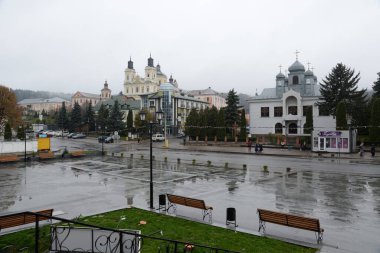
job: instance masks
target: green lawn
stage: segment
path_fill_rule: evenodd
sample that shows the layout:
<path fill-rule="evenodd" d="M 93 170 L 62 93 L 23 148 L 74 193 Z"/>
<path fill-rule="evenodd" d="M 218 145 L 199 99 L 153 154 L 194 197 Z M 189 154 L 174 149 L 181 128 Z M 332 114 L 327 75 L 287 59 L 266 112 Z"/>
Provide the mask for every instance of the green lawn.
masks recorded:
<path fill-rule="evenodd" d="M 79 218 L 80 221 L 89 224 L 111 228 L 116 228 L 121 216 L 126 218 L 119 223 L 119 229 L 123 228 L 140 230 L 142 234 L 147 235 L 159 230 L 163 230 L 163 237 L 159 234 L 153 235 L 156 237 L 165 238 L 188 242 L 220 248 L 236 251 L 253 253 L 256 252 L 274 252 L 287 252 L 291 253 L 304 252 L 316 252 L 316 249 L 302 247 L 276 240 L 240 232 L 236 232 L 231 230 L 212 226 L 207 224 L 191 221 L 179 218 L 135 208 L 130 208 L 87 217 L 83 217 Z M 0 249 L 6 245 L 10 244 L 25 247 L 25 246 L 33 248 L 33 243 L 34 233 L 32 228 L 28 230 L 6 235 L 0 237 Z M 153 240 L 144 240 L 143 245 L 142 252 L 158 252 L 158 247 L 164 243 Z M 48 238 L 48 227 L 44 227 L 41 232 L 42 238 Z M 141 220 L 146 221 L 146 225 L 140 225 Z M 48 243 L 46 239 L 45 248 Z"/>

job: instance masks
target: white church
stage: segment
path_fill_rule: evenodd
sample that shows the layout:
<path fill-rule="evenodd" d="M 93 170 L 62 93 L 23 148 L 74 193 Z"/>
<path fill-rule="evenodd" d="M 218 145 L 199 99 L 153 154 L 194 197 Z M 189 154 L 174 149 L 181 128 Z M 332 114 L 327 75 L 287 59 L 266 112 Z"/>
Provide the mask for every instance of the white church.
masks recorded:
<path fill-rule="evenodd" d="M 298 55 L 295 62 L 289 67 L 286 75 L 281 72 L 276 75 L 276 84 L 274 88 L 264 88 L 261 94 L 255 96 L 248 100 L 250 112 L 250 134 L 255 135 L 259 143 L 266 143 L 270 142 L 269 137 L 271 141 L 277 144 L 284 143 L 297 146 L 301 144 L 301 137 L 310 138 L 310 134 L 304 133 L 304 126 L 306 122 L 306 112 L 310 107 L 312 110 L 314 130 L 335 130 L 336 122 L 334 116 L 323 115 L 323 111 L 320 111 L 317 103 L 321 97 L 320 89 L 317 78 L 309 67 L 305 72 L 305 67 L 298 60 Z"/>

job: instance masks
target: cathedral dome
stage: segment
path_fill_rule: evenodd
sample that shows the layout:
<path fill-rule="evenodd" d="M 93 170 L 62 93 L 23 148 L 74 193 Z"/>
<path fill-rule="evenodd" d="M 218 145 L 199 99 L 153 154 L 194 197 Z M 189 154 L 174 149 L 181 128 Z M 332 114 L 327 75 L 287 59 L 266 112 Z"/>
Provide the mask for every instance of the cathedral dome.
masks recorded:
<path fill-rule="evenodd" d="M 314 75 L 312 71 L 309 69 L 305 72 L 305 76 L 313 76 Z"/>
<path fill-rule="evenodd" d="M 286 78 L 285 77 L 285 75 L 281 72 L 276 75 L 276 79 Z"/>
<path fill-rule="evenodd" d="M 289 72 L 305 71 L 305 69 L 304 65 L 303 65 L 297 60 L 288 68 Z"/>

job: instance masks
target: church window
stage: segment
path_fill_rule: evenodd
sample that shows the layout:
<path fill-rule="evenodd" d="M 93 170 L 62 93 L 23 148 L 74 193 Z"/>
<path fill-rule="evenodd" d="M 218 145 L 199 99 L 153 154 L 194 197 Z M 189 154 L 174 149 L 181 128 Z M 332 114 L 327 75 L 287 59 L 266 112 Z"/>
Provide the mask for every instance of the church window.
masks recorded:
<path fill-rule="evenodd" d="M 274 117 L 282 117 L 283 115 L 283 108 L 281 107 L 274 107 Z"/>
<path fill-rule="evenodd" d="M 277 134 L 281 134 L 282 132 L 282 124 L 280 123 L 276 123 L 275 126 L 275 133 Z"/>
<path fill-rule="evenodd" d="M 297 124 L 296 123 L 293 123 L 289 124 L 289 134 L 297 134 Z"/>
<path fill-rule="evenodd" d="M 269 117 L 269 107 L 261 107 L 261 117 Z"/>
<path fill-rule="evenodd" d="M 297 106 L 289 106 L 288 109 L 288 115 L 297 115 Z"/>
<path fill-rule="evenodd" d="M 293 84 L 299 84 L 299 80 L 298 76 L 293 76 Z"/>
<path fill-rule="evenodd" d="M 303 106 L 303 116 L 306 116 L 308 111 L 308 110 L 312 110 L 312 106 Z"/>

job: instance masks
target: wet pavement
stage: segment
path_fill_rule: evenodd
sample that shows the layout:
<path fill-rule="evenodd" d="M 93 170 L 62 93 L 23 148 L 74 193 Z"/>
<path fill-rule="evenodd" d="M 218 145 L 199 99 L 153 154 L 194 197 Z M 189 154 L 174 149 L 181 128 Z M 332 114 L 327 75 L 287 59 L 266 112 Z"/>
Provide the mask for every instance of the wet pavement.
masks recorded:
<path fill-rule="evenodd" d="M 171 193 L 205 200 L 206 204 L 214 207 L 213 224 L 224 226 L 227 207 L 236 207 L 238 230 L 252 233 L 256 233 L 258 226 L 257 208 L 287 212 L 319 218 L 322 226 L 325 230 L 322 252 L 380 252 L 380 243 L 377 238 L 380 233 L 380 169 L 376 159 L 367 158 L 366 160 L 289 156 L 273 156 L 245 154 L 248 149 L 240 148 L 223 152 L 219 150 L 203 150 L 199 146 L 186 149 L 174 143 L 171 149 L 163 149 L 161 143 L 156 143 L 154 151 L 154 203 L 157 208 L 159 194 Z M 47 208 L 63 211 L 65 217 L 72 218 L 80 214 L 87 215 L 125 207 L 129 205 L 144 208 L 149 207 L 149 150 L 146 144 L 133 144 L 123 150 L 123 157 L 97 157 L 88 159 L 42 162 L 35 162 L 26 166 L 22 164 L 0 165 L 0 213 Z M 315 246 L 316 242 L 313 232 L 280 226 L 273 224 L 267 224 L 267 235 L 282 239 Z M 202 217 L 200 210 L 178 206 L 177 215 L 201 221 Z M 263 173 L 262 168 L 266 164 L 270 173 Z M 106 146 L 116 152 L 119 151 L 116 146 Z M 211 161 L 211 166 L 207 166 L 207 161 Z"/>

